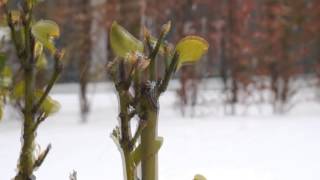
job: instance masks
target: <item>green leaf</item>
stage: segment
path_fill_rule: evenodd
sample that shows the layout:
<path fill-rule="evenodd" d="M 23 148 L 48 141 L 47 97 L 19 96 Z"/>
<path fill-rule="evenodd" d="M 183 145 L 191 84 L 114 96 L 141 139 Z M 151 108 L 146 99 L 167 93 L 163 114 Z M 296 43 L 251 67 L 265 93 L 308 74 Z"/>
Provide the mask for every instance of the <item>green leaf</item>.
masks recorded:
<path fill-rule="evenodd" d="M 43 103 L 41 107 L 42 110 L 45 114 L 50 115 L 55 113 L 59 111 L 61 107 L 60 103 L 57 101 L 48 96 L 44 102 Z"/>
<path fill-rule="evenodd" d="M 4 104 L 0 103 L 0 122 L 2 120 L 3 116 L 3 105 Z"/>
<path fill-rule="evenodd" d="M 132 159 L 134 163 L 134 165 L 138 165 L 141 162 L 142 158 L 142 150 L 141 145 L 140 143 L 131 154 Z M 163 137 L 158 137 L 154 142 L 153 147 L 152 145 L 152 149 L 149 153 L 151 154 L 147 154 L 145 157 L 151 156 L 152 155 L 158 153 L 158 152 L 161 147 L 163 143 Z"/>
<path fill-rule="evenodd" d="M 49 96 L 47 96 L 40 107 L 41 111 L 45 113 L 48 116 L 57 112 L 58 112 L 61 106 L 59 102 L 53 99 Z M 24 81 L 20 81 L 15 87 L 13 91 L 13 98 L 16 99 L 20 99 L 24 97 L 25 87 L 25 83 Z M 39 101 L 43 94 L 43 91 L 41 90 L 36 90 L 34 94 L 35 99 L 38 101 Z"/>
<path fill-rule="evenodd" d="M 30 8 L 34 6 L 41 1 L 39 0 L 28 0 L 28 5 Z"/>
<path fill-rule="evenodd" d="M 43 112 L 48 116 L 55 113 L 59 111 L 61 106 L 59 102 L 53 99 L 49 96 L 48 95 L 42 104 L 40 108 L 42 112 Z M 43 94 L 44 93 L 40 90 L 37 90 L 35 94 L 36 98 L 37 99 L 39 100 L 40 98 Z"/>
<path fill-rule="evenodd" d="M 45 54 L 41 54 L 38 58 L 36 64 L 37 69 L 46 69 L 48 65 L 48 62 L 46 57 Z"/>
<path fill-rule="evenodd" d="M 194 63 L 198 61 L 208 50 L 209 44 L 208 46 L 208 42 L 204 39 L 198 36 L 188 36 L 184 38 L 177 44 L 176 49 L 176 50 L 179 54 L 179 66 L 188 63 Z"/>
<path fill-rule="evenodd" d="M 194 180 L 207 180 L 203 175 L 199 174 L 197 174 L 196 176 L 195 174 Z"/>
<path fill-rule="evenodd" d="M 143 45 L 143 43 L 137 39 L 125 29 L 116 22 L 113 22 L 111 28 L 110 35 L 110 39 L 111 47 L 114 53 L 118 56 L 124 58 L 130 53 L 134 52 L 138 52 L 142 53 L 144 48 Z"/>
<path fill-rule="evenodd" d="M 6 56 L 4 54 L 0 53 L 0 72 L 2 72 L 5 66 L 6 62 Z"/>
<path fill-rule="evenodd" d="M 3 77 L 11 78 L 13 75 L 13 73 L 11 69 L 7 64 L 3 69 L 2 72 L 1 71 Z"/>
<path fill-rule="evenodd" d="M 153 148 L 153 154 L 159 153 L 158 152 L 160 149 L 163 143 L 163 137 L 158 137 L 155 142 L 153 146 L 154 150 Z"/>
<path fill-rule="evenodd" d="M 34 57 L 36 57 L 36 58 L 40 56 L 42 53 L 43 55 L 43 47 L 42 42 L 41 44 L 38 40 L 35 44 L 34 51 Z"/>
<path fill-rule="evenodd" d="M 138 165 L 141 161 L 142 159 L 142 155 L 141 157 L 142 153 L 141 145 L 140 143 L 131 154 L 132 159 L 134 163 L 134 165 Z"/>
<path fill-rule="evenodd" d="M 12 71 L 9 66 L 5 65 L 3 69 L 2 68 L 2 72 L 0 72 L 1 76 L 0 74 L 0 86 L 3 87 L 9 87 L 12 81 Z"/>
<path fill-rule="evenodd" d="M 12 22 L 15 23 L 19 22 L 21 19 L 21 12 L 17 10 L 12 10 L 11 12 L 10 10 L 11 18 Z"/>
<path fill-rule="evenodd" d="M 25 87 L 25 83 L 24 81 L 20 81 L 15 85 L 12 95 L 14 99 L 19 99 L 23 97 L 24 97 Z"/>
<path fill-rule="evenodd" d="M 153 146 L 152 147 L 152 151 L 151 149 L 150 154 L 146 155 L 149 156 L 153 155 L 157 153 L 158 153 L 158 152 L 160 149 L 163 143 L 163 137 L 158 137 L 154 142 Z"/>
<path fill-rule="evenodd" d="M 55 53 L 56 49 L 56 48 L 53 41 L 54 39 L 60 36 L 60 31 L 59 27 L 54 21 L 48 20 L 41 20 L 37 22 L 32 26 L 32 33 L 33 35 L 36 39 L 38 41 L 53 54 Z"/>

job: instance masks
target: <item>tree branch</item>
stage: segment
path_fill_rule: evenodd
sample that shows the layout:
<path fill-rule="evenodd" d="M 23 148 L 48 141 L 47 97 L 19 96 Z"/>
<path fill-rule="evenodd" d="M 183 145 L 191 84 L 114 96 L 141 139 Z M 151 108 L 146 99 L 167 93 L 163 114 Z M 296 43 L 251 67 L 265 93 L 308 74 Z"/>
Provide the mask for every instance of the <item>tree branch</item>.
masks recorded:
<path fill-rule="evenodd" d="M 32 130 L 34 133 L 38 127 L 38 126 L 49 116 L 45 115 L 45 113 L 41 113 L 35 122 L 35 123 Z"/>
<path fill-rule="evenodd" d="M 138 127 L 135 133 L 134 134 L 134 135 L 130 142 L 130 150 L 133 150 L 134 146 L 139 138 L 140 138 L 141 135 L 143 130 L 147 125 L 147 121 L 146 121 L 142 119 L 141 119 L 139 123 Z"/>
<path fill-rule="evenodd" d="M 159 97 L 163 92 L 165 92 L 168 86 L 170 80 L 173 73 L 175 73 L 178 63 L 179 56 L 177 52 L 175 52 L 170 65 L 168 69 L 166 69 L 165 77 L 164 78 L 161 83 L 159 87 L 157 96 Z"/>
<path fill-rule="evenodd" d="M 62 70 L 62 65 L 60 61 L 61 56 L 55 56 L 55 68 L 50 80 L 44 92 L 37 103 L 36 104 L 33 108 L 33 112 L 37 112 L 47 97 L 53 86 L 57 80 Z"/>

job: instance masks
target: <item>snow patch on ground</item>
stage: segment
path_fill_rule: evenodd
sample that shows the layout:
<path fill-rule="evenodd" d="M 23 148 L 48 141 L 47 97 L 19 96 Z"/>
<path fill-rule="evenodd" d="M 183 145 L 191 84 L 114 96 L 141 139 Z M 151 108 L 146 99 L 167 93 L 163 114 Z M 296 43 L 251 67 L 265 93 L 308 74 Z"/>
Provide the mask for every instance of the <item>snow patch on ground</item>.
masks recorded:
<path fill-rule="evenodd" d="M 255 114 L 256 115 L 227 116 L 217 113 L 214 106 L 206 106 L 206 114 L 183 118 L 175 102 L 174 92 L 169 92 L 161 98 L 161 104 L 159 128 L 159 135 L 164 137 L 164 143 L 159 154 L 159 175 L 161 180 L 191 180 L 195 174 L 200 173 L 206 176 L 210 180 L 320 180 L 320 123 L 319 119 L 320 113 L 320 105 L 313 103 L 306 103 L 299 106 L 287 115 L 280 116 Z M 79 180 L 111 179 L 118 180 L 122 179 L 122 171 L 121 158 L 117 148 L 110 137 L 110 133 L 117 123 L 117 99 L 112 91 L 107 93 L 97 93 L 91 94 L 92 111 L 87 124 L 80 124 L 78 95 L 74 93 L 56 93 L 52 96 L 61 102 L 62 108 L 60 112 L 53 116 L 40 126 L 37 138 L 37 142 L 44 148 L 48 143 L 52 143 L 52 150 L 43 164 L 36 174 L 38 180 L 56 180 L 68 179 L 69 173 L 73 170 L 78 171 Z M 0 180 L 11 179 L 15 173 L 15 169 L 20 147 L 20 139 L 21 125 L 17 114 L 7 113 L 4 122 L 0 123 Z"/>

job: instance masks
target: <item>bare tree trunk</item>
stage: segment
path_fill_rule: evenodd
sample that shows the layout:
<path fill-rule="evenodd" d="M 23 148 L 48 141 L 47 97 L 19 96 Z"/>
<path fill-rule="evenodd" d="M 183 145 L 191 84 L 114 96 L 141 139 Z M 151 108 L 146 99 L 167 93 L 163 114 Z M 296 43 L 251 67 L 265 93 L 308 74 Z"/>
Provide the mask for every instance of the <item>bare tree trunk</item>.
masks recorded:
<path fill-rule="evenodd" d="M 119 20 L 120 22 L 119 23 L 123 26 L 132 34 L 136 37 L 139 38 L 141 35 L 141 29 L 143 22 L 144 18 L 145 0 L 120 0 L 119 14 L 120 14 Z"/>
<path fill-rule="evenodd" d="M 79 19 L 80 26 L 78 31 L 79 35 L 82 39 L 78 46 L 78 55 L 79 65 L 78 63 L 79 69 L 80 92 L 80 105 L 82 122 L 86 122 L 87 120 L 87 116 L 89 112 L 89 104 L 87 94 L 88 88 L 88 84 L 90 79 L 90 75 L 91 57 L 91 38 L 90 34 L 91 30 L 91 19 L 92 21 L 91 13 L 90 0 L 83 0 L 75 2 L 78 7 L 79 15 L 83 18 Z"/>

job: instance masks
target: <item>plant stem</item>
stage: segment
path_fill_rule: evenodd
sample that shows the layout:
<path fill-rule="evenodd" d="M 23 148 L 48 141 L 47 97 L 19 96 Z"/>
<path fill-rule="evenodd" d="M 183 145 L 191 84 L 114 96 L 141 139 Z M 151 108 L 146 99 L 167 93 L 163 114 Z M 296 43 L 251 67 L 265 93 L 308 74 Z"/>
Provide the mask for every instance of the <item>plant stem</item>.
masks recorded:
<path fill-rule="evenodd" d="M 157 170 L 158 170 L 157 156 L 157 152 L 154 152 L 155 148 L 154 146 L 156 141 L 157 136 L 158 110 L 156 109 L 146 108 L 147 114 L 147 125 L 143 130 L 141 136 L 142 159 L 141 163 L 142 173 L 142 180 L 157 180 L 158 178 L 158 174 Z"/>
<path fill-rule="evenodd" d="M 60 59 L 59 59 L 55 57 L 55 68 L 50 80 L 49 81 L 49 82 L 46 88 L 45 89 L 45 90 L 40 99 L 33 108 L 32 110 L 34 114 L 35 113 L 36 113 L 47 97 L 52 88 L 59 77 L 60 73 L 62 70 L 61 66 L 60 65 Z"/>
<path fill-rule="evenodd" d="M 131 156 L 130 151 L 126 150 L 128 149 L 123 149 L 123 153 L 125 165 L 126 180 L 134 180 L 135 176 L 135 171 L 133 166 L 132 165 L 132 160 Z"/>
<path fill-rule="evenodd" d="M 33 109 L 34 101 L 35 77 L 35 61 L 33 51 L 34 53 L 34 40 L 31 34 L 31 16 L 32 10 L 28 8 L 29 17 L 24 17 L 23 22 L 24 26 L 25 40 L 24 56 L 20 60 L 25 62 L 23 63 L 24 75 L 25 90 L 24 99 L 24 115 L 22 147 L 21 153 L 19 159 L 18 170 L 19 170 L 18 174 L 15 179 L 29 180 L 33 179 L 33 168 L 35 159 L 34 156 L 34 147 L 36 134 L 33 128 L 34 128 L 35 119 L 35 115 L 32 110 Z"/>
<path fill-rule="evenodd" d="M 19 160 L 19 168 L 18 166 L 19 171 L 18 176 L 24 180 L 31 180 L 32 175 L 33 171 L 34 157 L 33 152 L 34 154 L 34 143 L 36 135 L 34 129 L 33 131 L 34 123 L 34 115 L 32 111 L 34 100 L 33 96 L 34 88 L 34 78 L 35 80 L 34 71 L 34 67 L 30 64 L 28 63 L 24 70 L 25 76 L 25 98 L 24 119 L 23 130 L 22 149 Z"/>
<path fill-rule="evenodd" d="M 126 180 L 134 180 L 135 175 L 135 171 L 133 165 L 131 154 L 130 142 L 131 138 L 131 131 L 129 113 L 128 109 L 129 105 L 129 103 L 126 91 L 121 90 L 119 91 L 120 107 L 120 113 L 121 133 L 121 138 L 120 142 L 123 153 L 123 159 L 125 164 L 124 167 L 124 171 L 126 175 Z"/>

